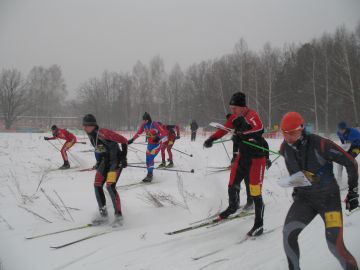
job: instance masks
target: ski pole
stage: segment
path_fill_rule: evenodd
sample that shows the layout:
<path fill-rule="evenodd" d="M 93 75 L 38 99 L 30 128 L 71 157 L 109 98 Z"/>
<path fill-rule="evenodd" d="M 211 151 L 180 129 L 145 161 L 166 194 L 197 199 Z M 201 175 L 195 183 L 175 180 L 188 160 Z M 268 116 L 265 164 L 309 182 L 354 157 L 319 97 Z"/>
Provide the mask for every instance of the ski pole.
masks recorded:
<path fill-rule="evenodd" d="M 280 156 L 280 154 L 281 153 L 277 152 L 271 150 L 257 145 L 244 140 L 243 139 L 242 143 L 249 145 L 262 150 L 275 154 Z"/>
<path fill-rule="evenodd" d="M 223 143 L 229 141 L 233 140 L 232 139 L 229 139 L 225 140 L 219 140 L 212 143 L 214 144 Z"/>
<path fill-rule="evenodd" d="M 153 168 L 156 170 L 166 171 L 179 172 L 190 173 L 194 173 L 194 169 L 189 170 L 191 171 L 183 170 L 169 169 L 157 168 Z M 129 163 L 127 167 L 140 168 L 147 169 L 147 167 L 143 166 L 129 165 Z"/>
<path fill-rule="evenodd" d="M 143 151 L 131 146 L 128 146 L 128 148 L 136 152 L 140 152 L 145 153 L 147 152 Z"/>
<path fill-rule="evenodd" d="M 222 144 L 227 155 L 229 159 L 230 162 L 231 160 L 231 159 L 229 155 L 227 150 L 223 141 L 221 141 Z"/>
<path fill-rule="evenodd" d="M 179 150 L 175 148 L 172 148 L 172 150 L 176 151 L 188 156 L 193 157 L 193 155 L 192 154 L 188 154 Z"/>
<path fill-rule="evenodd" d="M 77 142 L 75 143 L 82 144 L 86 144 L 86 142 Z"/>

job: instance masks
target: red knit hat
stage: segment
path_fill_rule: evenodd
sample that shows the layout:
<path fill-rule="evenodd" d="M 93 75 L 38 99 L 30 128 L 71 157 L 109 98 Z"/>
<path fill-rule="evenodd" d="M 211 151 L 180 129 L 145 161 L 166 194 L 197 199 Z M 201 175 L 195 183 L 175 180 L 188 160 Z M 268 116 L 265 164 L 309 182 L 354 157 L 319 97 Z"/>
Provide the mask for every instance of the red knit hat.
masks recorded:
<path fill-rule="evenodd" d="M 283 117 L 281 123 L 281 130 L 284 132 L 289 132 L 297 130 L 302 128 L 305 122 L 303 118 L 299 113 L 295 112 L 287 112 Z"/>

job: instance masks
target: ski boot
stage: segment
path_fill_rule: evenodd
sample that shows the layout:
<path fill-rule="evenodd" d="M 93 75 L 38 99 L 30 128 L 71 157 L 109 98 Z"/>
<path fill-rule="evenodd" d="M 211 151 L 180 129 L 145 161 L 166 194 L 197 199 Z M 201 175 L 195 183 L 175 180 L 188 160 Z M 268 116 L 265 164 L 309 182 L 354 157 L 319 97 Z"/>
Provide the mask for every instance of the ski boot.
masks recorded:
<path fill-rule="evenodd" d="M 166 162 L 164 161 L 162 161 L 157 168 L 161 169 L 166 167 Z"/>
<path fill-rule="evenodd" d="M 107 210 L 106 205 L 104 206 L 99 208 L 99 213 L 100 215 L 96 217 L 96 218 L 92 220 L 92 224 L 95 225 L 100 225 L 107 221 L 108 217 L 108 213 Z"/>
<path fill-rule="evenodd" d="M 229 200 L 229 204 L 228 208 L 219 214 L 219 218 L 221 219 L 225 219 L 232 214 L 234 214 L 239 208 L 239 191 L 234 187 L 229 187 L 228 190 Z"/>
<path fill-rule="evenodd" d="M 166 168 L 173 168 L 174 166 L 174 164 L 172 160 L 170 160 L 168 164 L 167 166 L 166 164 Z"/>
<path fill-rule="evenodd" d="M 123 217 L 121 212 L 115 212 L 114 217 L 114 219 L 112 227 L 114 228 L 119 227 L 123 225 Z"/>
<path fill-rule="evenodd" d="M 70 169 L 70 165 L 68 161 L 64 161 L 64 164 L 58 169 L 62 170 L 66 169 Z"/>
<path fill-rule="evenodd" d="M 262 234 L 263 234 L 263 223 L 261 222 L 255 222 L 254 226 L 252 228 L 247 234 L 249 236 L 258 236 Z"/>
<path fill-rule="evenodd" d="M 151 182 L 153 178 L 153 174 L 152 173 L 148 173 L 146 177 L 141 181 L 146 182 Z"/>

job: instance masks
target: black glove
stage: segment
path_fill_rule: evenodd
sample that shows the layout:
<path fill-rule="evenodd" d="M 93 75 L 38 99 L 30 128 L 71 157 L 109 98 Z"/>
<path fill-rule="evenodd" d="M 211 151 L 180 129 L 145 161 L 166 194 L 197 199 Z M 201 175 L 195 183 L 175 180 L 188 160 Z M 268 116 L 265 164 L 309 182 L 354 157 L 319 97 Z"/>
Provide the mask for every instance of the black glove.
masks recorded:
<path fill-rule="evenodd" d="M 44 137 L 44 140 L 49 140 L 49 137 Z"/>
<path fill-rule="evenodd" d="M 236 117 L 238 118 L 233 119 L 232 123 L 236 131 L 240 131 L 241 132 L 249 130 L 252 128 L 250 124 L 248 124 L 243 116 Z"/>
<path fill-rule="evenodd" d="M 208 137 L 207 141 L 206 139 L 203 145 L 205 148 L 209 148 L 212 147 L 214 139 L 210 137 L 209 139 Z"/>
<path fill-rule="evenodd" d="M 176 136 L 176 140 L 180 139 L 180 136 Z"/>
<path fill-rule="evenodd" d="M 268 170 L 272 165 L 272 163 L 270 159 L 267 159 L 266 162 L 266 169 Z"/>
<path fill-rule="evenodd" d="M 358 198 L 359 197 L 358 193 L 358 189 L 357 187 L 350 190 L 349 191 L 346 197 L 345 201 L 346 205 L 346 209 L 350 211 L 351 211 L 359 207 L 359 203 Z"/>
<path fill-rule="evenodd" d="M 157 144 L 158 142 L 159 144 L 160 138 L 159 136 L 158 136 L 153 137 L 153 141 L 152 139 L 153 143 Z"/>
<path fill-rule="evenodd" d="M 127 159 L 126 158 L 122 158 L 120 161 L 120 167 L 122 168 L 126 168 L 127 166 Z"/>
<path fill-rule="evenodd" d="M 134 141 L 133 137 L 132 139 L 129 139 L 128 141 L 128 145 L 132 144 Z"/>

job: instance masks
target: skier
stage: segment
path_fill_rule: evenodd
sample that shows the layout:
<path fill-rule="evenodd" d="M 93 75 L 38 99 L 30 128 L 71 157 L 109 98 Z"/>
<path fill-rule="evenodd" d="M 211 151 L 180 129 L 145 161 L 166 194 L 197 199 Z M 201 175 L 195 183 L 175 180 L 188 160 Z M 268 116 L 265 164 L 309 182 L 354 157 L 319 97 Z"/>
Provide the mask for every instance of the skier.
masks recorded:
<path fill-rule="evenodd" d="M 114 209 L 115 222 L 122 220 L 122 215 L 120 198 L 116 188 L 116 184 L 122 171 L 122 169 L 127 167 L 127 139 L 113 131 L 103 128 L 99 128 L 95 117 L 91 114 L 86 114 L 83 119 L 83 127 L 88 136 L 91 143 L 94 147 L 97 161 L 95 166 L 96 172 L 94 184 L 95 194 L 99 209 L 100 217 L 93 221 L 95 224 L 100 223 L 106 220 L 108 215 L 105 196 L 103 189 L 104 184 L 105 184 L 112 201 Z M 118 144 L 121 143 L 121 151 Z"/>
<path fill-rule="evenodd" d="M 142 181 L 145 182 L 151 182 L 153 178 L 154 159 L 159 152 L 161 148 L 161 140 L 164 136 L 164 131 L 161 127 L 158 122 L 152 121 L 151 117 L 149 113 L 145 112 L 143 116 L 143 122 L 135 135 L 128 141 L 128 145 L 132 143 L 145 131 L 148 141 L 147 149 L 146 154 L 147 175 Z"/>
<path fill-rule="evenodd" d="M 309 134 L 304 131 L 304 119 L 298 112 L 288 112 L 283 117 L 281 123 L 281 129 L 284 136 L 284 141 L 281 146 L 280 153 L 285 159 L 286 166 L 290 175 L 300 172 L 303 172 L 312 185 L 304 187 L 295 187 L 292 194 L 294 201 L 288 212 L 283 229 L 283 243 L 288 262 L 289 269 L 300 269 L 299 263 L 300 255 L 298 241 L 298 237 L 302 230 L 319 214 L 325 223 L 326 239 L 329 249 L 338 260 L 343 269 L 351 270 L 358 269 L 357 262 L 346 248 L 343 241 L 343 225 L 340 192 L 333 173 L 333 162 L 339 163 L 346 167 L 348 174 L 348 178 L 349 190 L 346 199 L 346 209 L 350 211 L 358 207 L 358 178 L 357 163 L 354 158 L 333 142 L 329 140 L 314 134 Z"/>
<path fill-rule="evenodd" d="M 164 131 L 164 136 L 162 140 L 161 146 L 161 150 L 162 162 L 158 167 L 159 168 L 171 168 L 174 166 L 173 161 L 172 152 L 171 150 L 176 140 L 180 139 L 180 130 L 178 125 L 169 125 L 163 124 L 159 123 Z M 165 156 L 165 150 L 167 150 L 169 157 L 168 162 L 169 160 L 169 165 L 166 165 Z"/>
<path fill-rule="evenodd" d="M 191 124 L 190 122 L 191 136 L 191 141 L 195 141 L 196 140 L 196 136 L 198 128 L 199 128 L 197 122 L 194 120 L 192 120 Z"/>
<path fill-rule="evenodd" d="M 232 165 L 228 187 L 229 205 L 225 211 L 221 212 L 218 218 L 219 220 L 224 219 L 235 212 L 239 207 L 239 193 L 241 181 L 247 176 L 249 177 L 250 196 L 253 198 L 255 206 L 255 218 L 254 225 L 251 230 L 247 233 L 250 236 L 257 236 L 263 233 L 263 220 L 264 206 L 261 194 L 262 185 L 266 161 L 267 153 L 264 151 L 244 143 L 243 141 L 247 141 L 257 145 L 262 146 L 263 140 L 262 136 L 263 130 L 263 125 L 261 119 L 255 111 L 247 107 L 245 94 L 241 92 L 233 93 L 230 102 L 230 107 L 232 114 L 226 122 L 224 126 L 234 130 L 233 138 L 239 145 L 239 151 Z M 205 148 L 211 147 L 214 141 L 224 136 L 228 131 L 222 130 L 218 130 L 203 143 Z"/>
<path fill-rule="evenodd" d="M 77 141 L 77 140 L 76 136 L 65 129 L 58 128 L 55 124 L 51 128 L 53 136 L 54 137 L 44 137 L 44 140 L 49 140 L 62 139 L 66 141 L 63 145 L 60 151 L 63 159 L 64 163 L 59 169 L 69 169 L 70 165 L 68 159 L 67 152 Z"/>
<path fill-rule="evenodd" d="M 338 125 L 338 129 L 337 134 L 342 144 L 350 144 L 350 148 L 347 152 L 352 156 L 355 158 L 359 155 L 360 151 L 360 132 L 355 128 L 351 128 L 346 126 L 348 125 L 344 122 L 340 122 Z"/>

